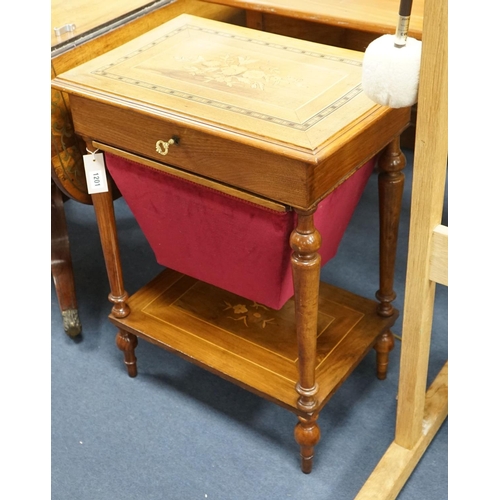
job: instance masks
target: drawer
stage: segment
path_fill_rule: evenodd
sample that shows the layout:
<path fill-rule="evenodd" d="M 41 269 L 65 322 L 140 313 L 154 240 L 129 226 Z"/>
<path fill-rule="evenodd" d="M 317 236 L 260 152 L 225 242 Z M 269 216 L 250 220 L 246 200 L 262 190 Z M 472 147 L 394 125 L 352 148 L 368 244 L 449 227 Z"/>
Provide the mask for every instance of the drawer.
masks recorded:
<path fill-rule="evenodd" d="M 301 151 L 288 148 L 279 148 L 276 144 L 266 145 L 251 138 L 221 130 L 214 126 L 201 125 L 189 120 L 182 121 L 178 116 L 172 116 L 164 112 L 162 118 L 148 115 L 135 109 L 127 102 L 127 107 L 91 100 L 70 94 L 70 100 L 75 131 L 83 137 L 113 146 L 161 163 L 167 164 L 286 205 L 301 209 L 311 208 L 374 156 L 408 124 L 409 109 L 394 109 L 389 113 L 373 113 L 362 120 L 363 127 L 347 131 L 335 141 L 336 147 L 325 147 L 323 153 L 312 156 Z M 176 143 L 170 146 L 167 155 L 157 152 L 156 145 L 159 140 L 166 142 L 175 137 Z"/>
<path fill-rule="evenodd" d="M 185 170 L 288 205 L 300 208 L 308 208 L 308 164 L 303 160 L 268 152 L 252 145 L 234 141 L 216 134 L 217 130 L 215 126 L 213 135 L 206 132 L 206 126 L 201 130 L 197 130 L 191 121 L 188 126 L 177 119 L 167 117 L 161 119 L 123 108 L 85 99 L 72 95 L 70 99 L 75 131 L 84 137 L 119 148 L 155 161 L 178 167 Z M 177 142 L 171 145 L 166 155 L 160 154 L 156 148 L 157 141 L 161 140 L 166 142 L 174 137 Z"/>
<path fill-rule="evenodd" d="M 273 200 L 266 199 L 245 191 L 239 190 L 233 187 L 186 171 L 167 164 L 148 159 L 108 145 L 96 141 L 92 141 L 93 146 L 99 150 L 138 164 L 149 167 L 154 170 L 158 170 L 176 178 L 183 179 L 191 183 L 208 188 L 215 191 L 218 191 L 229 196 L 278 212 L 285 212 L 291 210 L 290 206 L 279 203 Z"/>

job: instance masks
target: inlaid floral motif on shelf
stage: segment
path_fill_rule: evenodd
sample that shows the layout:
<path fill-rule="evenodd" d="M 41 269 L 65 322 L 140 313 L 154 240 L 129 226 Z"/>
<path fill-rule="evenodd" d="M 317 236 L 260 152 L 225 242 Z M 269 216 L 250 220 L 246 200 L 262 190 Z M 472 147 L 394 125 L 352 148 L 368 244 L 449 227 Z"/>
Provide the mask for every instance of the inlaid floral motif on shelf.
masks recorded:
<path fill-rule="evenodd" d="M 232 310 L 236 317 L 230 316 L 226 317 L 235 321 L 242 321 L 245 326 L 248 327 L 255 325 L 265 328 L 267 324 L 272 324 L 275 322 L 275 318 L 269 316 L 269 308 L 255 302 L 254 302 L 249 306 L 242 304 L 236 304 L 234 305 L 224 300 L 226 307 L 222 310 L 225 311 Z"/>
<path fill-rule="evenodd" d="M 299 88 L 303 81 L 289 76 L 285 77 L 280 77 L 278 68 L 265 68 L 261 61 L 243 56 L 234 56 L 226 55 L 218 57 L 214 59 L 206 59 L 201 55 L 195 58 L 189 59 L 181 56 L 175 59 L 181 60 L 186 63 L 183 69 L 196 78 L 202 78 L 204 82 L 217 82 L 225 85 L 229 87 L 240 87 L 263 90 L 266 85 L 277 86 L 287 86 L 292 85 Z"/>

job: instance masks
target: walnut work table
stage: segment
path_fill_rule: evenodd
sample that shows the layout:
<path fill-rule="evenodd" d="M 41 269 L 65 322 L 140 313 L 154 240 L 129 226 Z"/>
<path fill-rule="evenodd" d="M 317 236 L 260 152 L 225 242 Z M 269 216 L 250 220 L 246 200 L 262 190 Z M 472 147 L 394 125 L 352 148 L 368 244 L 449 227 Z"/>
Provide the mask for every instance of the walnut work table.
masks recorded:
<path fill-rule="evenodd" d="M 168 350 L 283 407 L 299 416 L 294 436 L 300 446 L 303 472 L 311 472 L 314 447 L 321 437 L 317 420 L 320 410 L 372 347 L 377 351 L 377 376 L 385 378 L 393 337 L 390 331 L 399 313 L 390 304 L 394 300 L 393 279 L 405 159 L 399 147 L 399 136 L 409 122 L 410 109 L 392 109 L 373 104 L 360 89 L 362 53 L 276 35 L 184 14 L 124 45 L 54 78 L 53 88 L 69 93 L 75 131 L 85 139 L 89 151 L 104 151 L 108 170 L 112 158 L 125 162 L 134 182 L 142 182 L 151 172 L 222 197 L 272 214 L 289 214 L 294 222 L 286 236 L 288 253 L 286 267 L 293 277 L 292 296 L 277 310 L 164 265 L 167 269 L 130 297 L 124 287 L 111 192 L 92 193 L 110 285 L 111 322 L 118 327 L 117 346 L 123 351 L 129 376 L 137 376 L 135 349 L 138 337 Z M 347 184 L 379 152 L 380 238 L 380 288 L 374 301 L 320 282 L 322 237 L 315 226 L 321 204 Z M 181 248 L 180 257 L 198 251 L 200 260 L 211 254 L 200 272 L 214 270 L 223 278 L 227 264 L 224 253 L 238 247 L 236 240 L 220 245 L 227 236 L 226 229 L 214 223 L 203 242 Z M 214 212 L 201 224 L 195 217 L 172 232 L 160 225 L 170 214 L 156 215 L 157 205 L 151 215 L 138 223 L 145 229 L 152 226 L 152 236 L 167 236 L 154 251 L 177 250 L 185 230 L 204 231 L 218 215 Z M 248 260 L 266 243 L 267 236 L 254 229 Z M 132 186 L 129 193 L 141 195 L 137 213 L 151 204 L 150 194 Z M 266 252 L 252 265 L 255 272 L 272 257 Z M 167 200 L 174 212 L 184 206 L 170 195 Z M 127 169 L 118 166 L 112 176 L 121 174 Z M 117 183 L 127 203 L 126 191 Z"/>

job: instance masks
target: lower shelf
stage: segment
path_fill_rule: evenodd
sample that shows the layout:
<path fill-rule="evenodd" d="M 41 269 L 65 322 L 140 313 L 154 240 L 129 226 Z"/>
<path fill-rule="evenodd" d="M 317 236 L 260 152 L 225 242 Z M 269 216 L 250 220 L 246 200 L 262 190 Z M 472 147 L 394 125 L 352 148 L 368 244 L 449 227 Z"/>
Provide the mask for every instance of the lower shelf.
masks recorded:
<path fill-rule="evenodd" d="M 277 311 L 176 272 L 167 269 L 133 295 L 127 302 L 131 311 L 127 317 L 120 319 L 110 316 L 112 323 L 119 328 L 177 354 L 190 361 L 290 410 L 298 415 L 303 414 L 296 406 L 298 396 L 295 387 L 298 379 L 297 352 L 293 298 Z M 319 411 L 371 348 L 379 335 L 391 327 L 397 318 L 397 311 L 389 318 L 382 318 L 376 312 L 377 302 L 321 282 L 319 304 L 316 379 L 319 386 L 317 411 Z"/>

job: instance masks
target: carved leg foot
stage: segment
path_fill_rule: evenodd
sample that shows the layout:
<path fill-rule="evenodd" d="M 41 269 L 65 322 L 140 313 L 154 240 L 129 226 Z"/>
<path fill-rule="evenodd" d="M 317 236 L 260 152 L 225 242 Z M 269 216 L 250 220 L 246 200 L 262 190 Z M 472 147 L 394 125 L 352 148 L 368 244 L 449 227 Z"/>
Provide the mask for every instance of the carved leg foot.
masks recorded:
<path fill-rule="evenodd" d="M 78 313 L 73 270 L 70 249 L 66 219 L 64 211 L 64 202 L 62 193 L 52 180 L 51 217 L 51 270 L 58 301 L 62 316 L 64 330 L 67 335 L 73 338 L 81 333 L 82 327 Z"/>
<path fill-rule="evenodd" d="M 391 331 L 386 331 L 379 336 L 374 347 L 376 353 L 377 375 L 378 379 L 382 380 L 386 379 L 389 361 L 389 355 L 390 351 L 394 348 L 394 337 Z"/>
<path fill-rule="evenodd" d="M 320 441 L 320 429 L 316 421 L 319 415 L 315 414 L 307 418 L 299 417 L 299 421 L 295 428 L 295 438 L 300 447 L 301 459 L 301 466 L 302 472 L 309 474 L 312 470 L 314 451 L 314 446 Z"/>
<path fill-rule="evenodd" d="M 82 332 L 82 326 L 79 318 L 78 309 L 69 309 L 67 310 L 63 310 L 62 313 L 63 325 L 65 332 L 69 337 L 73 338 L 77 336 Z"/>
<path fill-rule="evenodd" d="M 116 337 L 116 343 L 119 349 L 124 352 L 124 362 L 127 368 L 128 374 L 131 377 L 137 377 L 137 367 L 136 362 L 135 349 L 138 343 L 136 336 L 120 329 Z"/>

